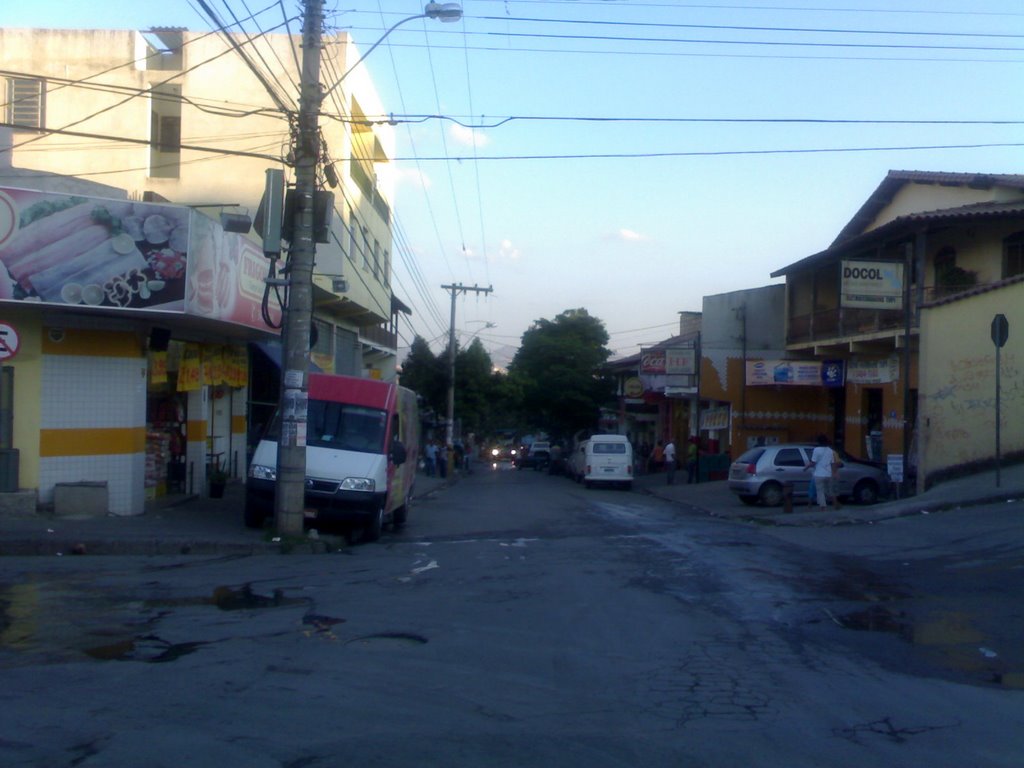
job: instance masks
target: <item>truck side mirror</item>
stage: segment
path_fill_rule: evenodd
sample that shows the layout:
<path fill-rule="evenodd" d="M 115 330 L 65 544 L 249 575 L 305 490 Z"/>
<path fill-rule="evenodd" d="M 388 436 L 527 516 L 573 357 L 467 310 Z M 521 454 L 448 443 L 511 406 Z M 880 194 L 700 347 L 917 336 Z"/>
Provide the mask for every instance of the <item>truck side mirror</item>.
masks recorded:
<path fill-rule="evenodd" d="M 395 439 L 392 443 L 390 451 L 390 461 L 396 466 L 400 466 L 405 463 L 407 456 L 407 451 L 403 443 Z"/>

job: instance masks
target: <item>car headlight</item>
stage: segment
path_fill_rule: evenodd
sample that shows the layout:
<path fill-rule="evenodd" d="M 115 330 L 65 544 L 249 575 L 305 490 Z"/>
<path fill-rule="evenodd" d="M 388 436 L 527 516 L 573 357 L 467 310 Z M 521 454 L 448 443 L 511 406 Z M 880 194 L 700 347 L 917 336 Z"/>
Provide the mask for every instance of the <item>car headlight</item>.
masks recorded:
<path fill-rule="evenodd" d="M 491 453 L 492 456 L 498 456 L 500 452 L 498 448 L 492 448 Z"/>
<path fill-rule="evenodd" d="M 515 449 L 511 449 L 510 454 L 513 456 L 517 455 L 517 451 Z"/>
<path fill-rule="evenodd" d="M 340 486 L 341 490 L 368 492 L 373 492 L 375 489 L 375 482 L 373 478 L 355 477 L 348 477 L 343 480 Z"/>
<path fill-rule="evenodd" d="M 276 481 L 276 469 L 272 467 L 260 465 L 252 465 L 249 469 L 249 478 L 272 481 Z"/>

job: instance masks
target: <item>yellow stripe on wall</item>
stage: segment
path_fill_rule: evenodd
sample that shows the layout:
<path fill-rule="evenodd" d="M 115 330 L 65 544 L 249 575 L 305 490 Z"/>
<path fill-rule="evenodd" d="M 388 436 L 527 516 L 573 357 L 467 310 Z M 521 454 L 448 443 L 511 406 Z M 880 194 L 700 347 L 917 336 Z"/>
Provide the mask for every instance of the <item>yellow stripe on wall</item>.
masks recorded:
<path fill-rule="evenodd" d="M 45 429 L 40 431 L 40 457 L 83 456 L 143 453 L 145 449 L 145 427 L 130 427 L 126 428 Z"/>
<path fill-rule="evenodd" d="M 207 440 L 207 422 L 204 420 L 188 420 L 186 428 L 186 438 L 188 442 L 198 442 Z"/>
<path fill-rule="evenodd" d="M 247 430 L 247 424 L 245 415 L 232 415 L 232 434 L 244 434 Z"/>
<path fill-rule="evenodd" d="M 138 336 L 133 332 L 63 328 L 47 328 L 42 335 L 42 352 L 46 355 L 59 355 L 105 357 L 142 358 L 143 354 Z"/>

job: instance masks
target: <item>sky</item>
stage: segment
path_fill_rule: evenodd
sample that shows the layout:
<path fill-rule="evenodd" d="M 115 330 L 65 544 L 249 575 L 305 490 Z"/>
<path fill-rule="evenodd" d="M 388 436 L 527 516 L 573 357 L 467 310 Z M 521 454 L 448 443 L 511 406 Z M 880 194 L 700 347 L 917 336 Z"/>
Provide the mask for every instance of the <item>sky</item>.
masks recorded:
<path fill-rule="evenodd" d="M 387 112 L 396 119 L 394 291 L 415 313 L 402 326 L 399 355 L 417 333 L 439 351 L 447 341 L 451 296 L 441 285 L 493 287 L 493 292 L 458 295 L 455 326 L 462 346 L 479 337 L 497 365 L 507 364 L 531 324 L 581 306 L 605 324 L 615 358 L 675 335 L 680 311 L 700 311 L 702 297 L 771 284 L 771 272 L 827 247 L 890 170 L 1024 173 L 1024 8 L 1018 0 L 750 0 L 683 2 L 624 0 L 464 0 L 462 20 L 453 23 L 407 18 L 423 12 L 417 0 L 327 0 L 328 30 L 348 30 L 362 52 L 381 41 L 364 61 Z M 38 0 L 0 7 L 0 25 L 9 27 L 130 28 L 181 26 L 201 31 L 212 26 L 193 0 L 74 2 Z M 270 5 L 270 0 L 209 0 L 222 15 L 244 16 Z M 260 17 L 265 27 L 280 23 L 283 12 L 301 16 L 301 2 L 285 0 Z"/>

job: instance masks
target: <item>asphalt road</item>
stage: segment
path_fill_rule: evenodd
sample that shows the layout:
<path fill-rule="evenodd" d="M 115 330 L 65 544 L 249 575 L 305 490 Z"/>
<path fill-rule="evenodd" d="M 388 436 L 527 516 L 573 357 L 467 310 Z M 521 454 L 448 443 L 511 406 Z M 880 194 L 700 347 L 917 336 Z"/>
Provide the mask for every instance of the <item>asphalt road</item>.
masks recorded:
<path fill-rule="evenodd" d="M 484 470 L 418 504 L 405 530 L 327 555 L 208 557 L 3 558 L 0 563 L 0 764 L 7 766 L 588 766 L 974 766 L 1019 766 L 1024 747 L 1020 724 L 1022 696 L 1001 646 L 965 618 L 953 660 L 901 626 L 900 615 L 916 610 L 920 584 L 950 585 L 971 566 L 974 543 L 995 544 L 980 533 L 964 547 L 930 541 L 910 560 L 899 558 L 918 534 L 865 526 L 844 543 L 839 530 L 813 529 L 786 532 L 689 514 L 675 505 L 626 491 L 590 490 L 542 473 Z"/>

